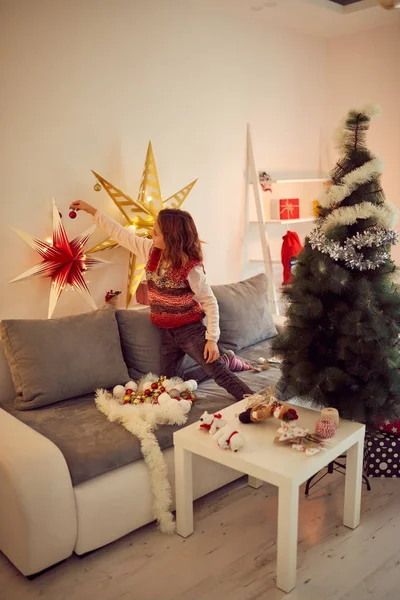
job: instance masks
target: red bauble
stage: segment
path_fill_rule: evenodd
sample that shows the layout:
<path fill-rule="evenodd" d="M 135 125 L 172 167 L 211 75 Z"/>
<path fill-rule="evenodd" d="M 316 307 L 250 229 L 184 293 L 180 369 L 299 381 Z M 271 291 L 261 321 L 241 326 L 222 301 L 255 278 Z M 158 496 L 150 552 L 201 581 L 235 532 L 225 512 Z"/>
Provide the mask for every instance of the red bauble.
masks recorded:
<path fill-rule="evenodd" d="M 75 210 L 71 210 L 69 213 L 69 217 L 72 219 L 75 219 L 77 215 L 76 211 Z"/>
<path fill-rule="evenodd" d="M 130 404 L 130 400 L 126 400 L 122 403 L 125 405 L 126 404 Z"/>
<path fill-rule="evenodd" d="M 158 384 L 156 383 L 152 383 L 151 386 L 152 389 L 154 390 L 158 388 Z"/>
<path fill-rule="evenodd" d="M 149 396 L 151 393 L 149 389 L 147 389 L 144 391 L 144 395 Z"/>
<path fill-rule="evenodd" d="M 133 392 L 133 390 L 131 389 L 127 389 L 126 392 L 126 394 L 131 395 Z"/>
<path fill-rule="evenodd" d="M 163 393 L 165 392 L 165 389 L 162 385 L 160 388 L 160 392 Z"/>

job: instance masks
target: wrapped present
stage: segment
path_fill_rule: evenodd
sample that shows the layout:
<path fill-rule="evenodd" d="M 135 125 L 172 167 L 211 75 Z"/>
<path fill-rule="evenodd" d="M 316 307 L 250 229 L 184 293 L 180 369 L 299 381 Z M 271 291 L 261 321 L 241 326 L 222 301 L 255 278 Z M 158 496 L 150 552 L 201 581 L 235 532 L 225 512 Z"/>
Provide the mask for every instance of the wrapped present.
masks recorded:
<path fill-rule="evenodd" d="M 280 199 L 279 203 L 280 211 L 280 219 L 284 220 L 289 219 L 296 219 L 300 217 L 299 202 L 299 198 L 295 199 Z"/>
<path fill-rule="evenodd" d="M 136 299 L 139 304 L 145 305 L 149 305 L 149 304 L 147 282 L 148 281 L 145 281 L 140 283 L 137 289 L 136 294 Z"/>
<path fill-rule="evenodd" d="M 390 433 L 395 435 L 400 436 L 400 419 L 391 420 L 380 418 L 378 418 L 375 424 L 376 428 L 380 430 L 381 432 Z"/>
<path fill-rule="evenodd" d="M 400 478 L 400 438 L 396 435 L 374 430 L 375 429 L 368 429 L 365 436 L 364 453 L 364 472 L 366 476 L 370 478 L 374 477 L 387 478 Z"/>

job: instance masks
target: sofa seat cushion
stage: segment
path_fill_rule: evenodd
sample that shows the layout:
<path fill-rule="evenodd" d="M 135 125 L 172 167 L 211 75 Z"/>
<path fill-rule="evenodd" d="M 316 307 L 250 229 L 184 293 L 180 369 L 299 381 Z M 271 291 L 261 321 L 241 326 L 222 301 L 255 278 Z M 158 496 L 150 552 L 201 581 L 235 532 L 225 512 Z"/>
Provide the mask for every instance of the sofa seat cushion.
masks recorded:
<path fill-rule="evenodd" d="M 63 453 L 69 468 L 73 485 L 77 485 L 90 479 L 131 463 L 142 458 L 139 440 L 124 429 L 121 425 L 109 422 L 105 416 L 98 411 L 93 400 L 93 395 L 87 395 L 30 411 L 17 411 L 11 401 L 2 405 L 5 410 L 52 441 Z M 212 379 L 200 384 L 194 405 L 190 412 L 187 424 L 197 421 L 204 411 L 215 412 L 232 404 L 234 400 L 226 391 L 215 384 Z M 256 392 L 269 385 L 274 385 L 279 377 L 279 370 L 274 367 L 261 373 L 247 372 L 237 374 Z M 162 426 L 155 432 L 162 450 L 173 446 L 173 433 L 179 426 Z M 269 344 L 266 342 L 244 352 L 248 356 L 260 356 L 269 351 Z"/>

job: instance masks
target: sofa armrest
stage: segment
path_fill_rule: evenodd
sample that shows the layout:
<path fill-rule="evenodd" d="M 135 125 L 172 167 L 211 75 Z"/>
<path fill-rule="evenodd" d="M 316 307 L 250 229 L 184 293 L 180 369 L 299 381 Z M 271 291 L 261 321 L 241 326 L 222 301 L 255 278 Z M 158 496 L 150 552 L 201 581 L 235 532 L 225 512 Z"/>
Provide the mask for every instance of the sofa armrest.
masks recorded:
<path fill-rule="evenodd" d="M 284 329 L 286 324 L 286 317 L 282 315 L 273 315 L 273 321 L 279 335 Z"/>
<path fill-rule="evenodd" d="M 5 411 L 0 408 L 0 549 L 24 575 L 34 574 L 72 555 L 77 536 L 77 523 L 74 493 L 68 468 L 61 451 L 49 440 Z"/>

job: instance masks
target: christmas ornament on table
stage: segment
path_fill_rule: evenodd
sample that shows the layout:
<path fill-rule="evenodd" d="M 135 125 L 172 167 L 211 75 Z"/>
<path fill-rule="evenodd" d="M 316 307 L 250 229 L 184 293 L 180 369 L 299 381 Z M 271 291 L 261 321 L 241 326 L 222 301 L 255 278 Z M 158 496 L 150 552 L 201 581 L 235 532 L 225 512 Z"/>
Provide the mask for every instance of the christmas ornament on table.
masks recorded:
<path fill-rule="evenodd" d="M 54 202 L 53 204 L 53 233 L 51 242 L 43 241 L 32 237 L 18 230 L 13 228 L 16 233 L 34 249 L 35 249 L 42 258 L 42 262 L 15 278 L 9 283 L 36 277 L 49 277 L 51 281 L 48 318 L 51 318 L 61 293 L 69 286 L 76 291 L 89 303 L 92 308 L 96 310 L 96 305 L 91 295 L 84 277 L 85 272 L 93 268 L 102 266 L 109 262 L 87 256 L 84 246 L 95 229 L 95 225 L 79 236 L 70 241 L 67 236 L 60 214 Z"/>
<path fill-rule="evenodd" d="M 201 431 L 205 431 L 213 435 L 215 434 L 217 430 L 225 426 L 227 421 L 222 417 L 221 413 L 217 413 L 211 414 L 206 411 L 202 415 L 199 420 L 199 426 L 198 426 Z"/>
<path fill-rule="evenodd" d="M 243 423 L 258 423 L 274 417 L 284 422 L 292 421 L 299 419 L 295 409 L 280 401 L 275 396 L 275 388 L 271 386 L 264 391 L 266 392 L 259 394 L 255 394 L 249 397 L 246 404 L 246 410 L 239 414 L 239 420 Z"/>
<path fill-rule="evenodd" d="M 105 297 L 106 307 L 110 307 L 114 310 L 118 309 L 118 306 L 119 298 L 122 292 L 119 290 L 116 291 L 110 290 L 106 293 Z"/>
<path fill-rule="evenodd" d="M 327 449 L 324 440 L 317 435 L 310 433 L 308 429 L 302 428 L 292 424 L 293 423 L 281 423 L 280 427 L 277 431 L 277 436 L 274 440 L 274 444 L 280 444 L 291 445 L 293 449 L 299 452 L 304 452 L 306 456 L 312 456 L 321 451 Z"/>
<path fill-rule="evenodd" d="M 283 267 L 283 284 L 289 283 L 291 276 L 291 272 L 294 261 L 303 248 L 303 246 L 297 232 L 288 231 L 283 237 L 283 241 L 281 251 L 281 259 Z"/>
<path fill-rule="evenodd" d="M 106 191 L 118 208 L 126 221 L 125 227 L 134 229 L 137 236 L 151 237 L 154 223 L 160 210 L 164 208 L 180 208 L 195 184 L 197 180 L 194 180 L 186 186 L 165 200 L 162 199 L 161 191 L 154 157 L 151 142 L 149 142 L 142 178 L 137 198 L 133 199 L 96 172 L 92 171 L 98 182 L 95 187 L 99 185 Z M 129 306 L 144 275 L 145 264 L 138 263 L 135 255 L 130 253 L 126 307 Z M 116 247 L 117 243 L 110 239 L 107 239 L 88 250 L 88 254 Z"/>
<path fill-rule="evenodd" d="M 243 438 L 237 430 L 223 418 L 222 413 L 208 413 L 206 410 L 199 419 L 198 429 L 208 433 L 213 436 L 219 447 L 223 449 L 229 449 L 236 452 L 245 444 Z"/>
<path fill-rule="evenodd" d="M 264 171 L 260 171 L 259 174 L 259 182 L 263 192 L 272 192 L 272 179 L 270 175 Z"/>
<path fill-rule="evenodd" d="M 398 350 L 400 327 L 400 293 L 394 278 L 396 268 L 390 257 L 390 247 L 397 241 L 397 234 L 393 229 L 397 216 L 397 210 L 386 201 L 381 185 L 382 161 L 371 153 L 366 146 L 366 135 L 371 119 L 378 112 L 375 106 L 368 106 L 360 110 L 350 110 L 337 131 L 337 146 L 341 156 L 331 174 L 331 180 L 319 199 L 322 213 L 297 259 L 291 282 L 283 291 L 286 302 L 287 327 L 272 342 L 273 350 L 282 357 L 281 378 L 277 387 L 285 395 L 307 398 L 317 405 L 337 409 L 342 417 L 372 424 L 379 418 L 396 418 L 400 410 L 400 354 Z"/>
<path fill-rule="evenodd" d="M 213 437 L 217 443 L 220 448 L 226 450 L 231 450 L 234 452 L 236 452 L 244 446 L 244 440 L 241 434 L 230 424 L 227 424 L 220 428 L 214 433 Z"/>
<path fill-rule="evenodd" d="M 295 199 L 279 199 L 280 220 L 298 219 L 300 217 L 300 213 L 299 198 Z"/>

